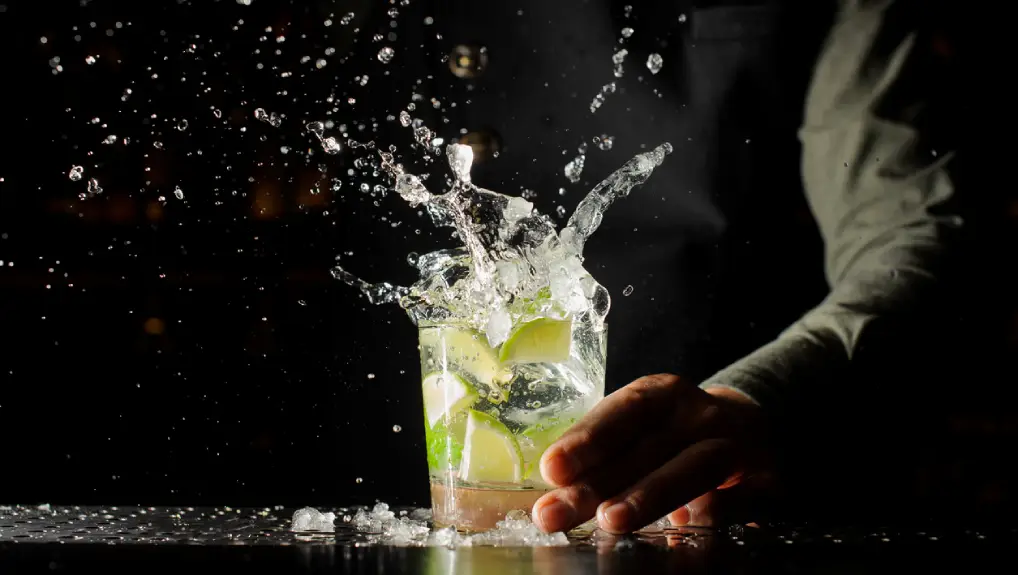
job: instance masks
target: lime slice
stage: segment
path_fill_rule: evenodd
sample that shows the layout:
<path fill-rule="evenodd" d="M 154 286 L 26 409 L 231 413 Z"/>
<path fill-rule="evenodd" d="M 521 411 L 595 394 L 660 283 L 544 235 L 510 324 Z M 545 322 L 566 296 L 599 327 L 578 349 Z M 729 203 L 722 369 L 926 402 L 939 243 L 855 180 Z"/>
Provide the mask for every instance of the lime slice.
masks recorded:
<path fill-rule="evenodd" d="M 478 393 L 473 387 L 457 374 L 445 372 L 446 373 L 432 373 L 423 377 L 423 396 L 426 419 L 429 427 L 433 428 L 443 419 L 450 419 L 458 413 L 470 407 L 478 398 Z"/>
<path fill-rule="evenodd" d="M 516 483 L 521 481 L 523 464 L 521 452 L 516 440 L 506 426 L 490 415 L 470 409 L 466 416 L 465 437 L 459 471 L 460 479 L 471 482 Z"/>
<path fill-rule="evenodd" d="M 565 361 L 569 357 L 571 342 L 571 321 L 546 318 L 540 318 L 523 324 L 516 328 L 503 345 L 500 352 L 499 358 L 502 363 L 553 363 Z"/>
<path fill-rule="evenodd" d="M 530 479 L 538 468 L 538 464 L 543 453 L 576 422 L 578 418 L 572 417 L 563 419 L 556 417 L 544 422 L 539 423 L 527 428 L 520 433 L 519 443 L 525 463 L 523 479 Z"/>
<path fill-rule="evenodd" d="M 485 385 L 499 384 L 505 377 L 495 352 L 487 344 L 486 336 L 472 330 L 446 327 L 421 330 L 420 341 L 423 348 L 430 348 L 437 359 L 446 361 L 480 384 Z"/>
<path fill-rule="evenodd" d="M 455 469 L 460 463 L 462 454 L 466 423 L 465 414 L 460 414 L 447 422 L 445 419 L 440 419 L 434 427 L 425 425 L 427 457 L 430 472 L 441 474 L 449 469 Z"/>

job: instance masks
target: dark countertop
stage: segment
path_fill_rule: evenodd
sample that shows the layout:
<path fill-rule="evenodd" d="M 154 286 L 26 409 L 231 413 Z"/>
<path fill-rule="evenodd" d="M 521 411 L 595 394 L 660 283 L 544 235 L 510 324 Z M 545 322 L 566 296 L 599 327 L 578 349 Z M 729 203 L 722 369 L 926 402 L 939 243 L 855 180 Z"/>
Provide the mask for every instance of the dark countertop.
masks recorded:
<path fill-rule="evenodd" d="M 870 573 L 957 569 L 975 572 L 1004 564 L 1018 540 L 1018 530 L 1010 528 L 979 529 L 954 523 L 923 528 L 863 527 L 828 528 L 806 525 L 776 525 L 759 528 L 713 530 L 702 528 L 670 529 L 617 538 L 597 531 L 571 533 L 567 547 L 426 546 L 420 539 L 397 545 L 378 543 L 378 535 L 356 530 L 343 516 L 353 514 L 354 509 L 337 509 L 336 533 L 295 533 L 289 530 L 292 508 L 241 508 L 44 507 L 0 507 L 0 573 L 109 572 L 177 573 L 201 565 L 202 572 L 289 573 L 423 573 L 429 575 L 471 573 L 498 575 L 532 573 L 554 575 L 589 572 L 601 574 L 627 573 L 716 572 L 763 573 Z"/>

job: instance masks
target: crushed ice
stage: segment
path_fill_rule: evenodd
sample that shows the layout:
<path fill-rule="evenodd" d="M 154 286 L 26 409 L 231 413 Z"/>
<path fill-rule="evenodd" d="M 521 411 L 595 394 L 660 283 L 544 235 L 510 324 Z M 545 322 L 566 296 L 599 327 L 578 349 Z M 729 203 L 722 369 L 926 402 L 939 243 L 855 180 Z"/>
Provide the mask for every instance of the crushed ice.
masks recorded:
<path fill-rule="evenodd" d="M 516 547 L 538 547 L 567 546 L 569 542 L 565 533 L 559 532 L 548 534 L 541 532 L 523 511 L 512 511 L 491 530 L 472 534 L 459 533 L 454 528 L 430 529 L 431 511 L 427 509 L 395 512 L 385 503 L 379 502 L 372 509 L 360 508 L 352 515 L 344 515 L 341 520 L 366 537 L 369 543 L 396 546 L 476 547 L 481 546 Z M 313 508 L 303 508 L 294 513 L 291 530 L 295 532 L 330 532 L 335 530 L 333 513 L 322 513 Z"/>
<path fill-rule="evenodd" d="M 331 532 L 335 530 L 334 522 L 336 517 L 334 513 L 330 512 L 323 514 L 314 508 L 306 507 L 296 511 L 293 516 L 291 530 L 297 532 Z"/>

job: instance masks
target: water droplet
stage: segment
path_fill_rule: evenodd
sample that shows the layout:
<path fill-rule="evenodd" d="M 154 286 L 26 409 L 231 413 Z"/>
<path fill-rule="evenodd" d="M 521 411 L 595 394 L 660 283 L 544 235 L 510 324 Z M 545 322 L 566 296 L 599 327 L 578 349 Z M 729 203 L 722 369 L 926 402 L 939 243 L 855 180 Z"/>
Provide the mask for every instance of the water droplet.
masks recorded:
<path fill-rule="evenodd" d="M 380 49 L 377 55 L 378 60 L 384 64 L 387 64 L 391 62 L 395 55 L 395 51 L 390 47 L 387 46 Z"/>
<path fill-rule="evenodd" d="M 110 145 L 115 144 L 117 140 L 117 136 L 112 134 L 110 135 L 109 135 L 104 139 L 102 143 L 105 145 Z"/>
<path fill-rule="evenodd" d="M 614 140 L 614 137 L 604 134 L 599 137 L 594 137 L 593 142 L 600 150 L 604 151 L 608 151 L 612 149 Z"/>
<path fill-rule="evenodd" d="M 687 17 L 685 13 L 679 15 L 678 20 L 680 23 L 684 23 L 687 21 Z"/>
<path fill-rule="evenodd" d="M 85 59 L 86 64 L 90 66 L 95 64 L 96 62 L 96 57 L 95 57 L 91 55 L 87 55 Z"/>
<path fill-rule="evenodd" d="M 411 125 L 412 121 L 410 114 L 405 110 L 400 112 L 399 116 L 400 122 L 403 127 L 408 127 Z"/>
<path fill-rule="evenodd" d="M 567 163 L 564 169 L 564 173 L 567 179 L 572 183 L 578 183 L 581 178 L 585 163 L 585 154 L 581 153 L 571 161 Z"/>
<path fill-rule="evenodd" d="M 173 193 L 175 197 L 179 200 L 183 200 L 184 198 L 184 193 L 179 186 L 176 186 Z"/>
<path fill-rule="evenodd" d="M 154 141 L 153 143 L 153 147 L 157 149 L 163 149 L 163 143 L 160 141 Z"/>
<path fill-rule="evenodd" d="M 351 23 L 355 17 L 355 13 L 351 12 L 343 16 L 340 21 L 340 24 L 345 26 Z"/>
<path fill-rule="evenodd" d="M 410 266 L 416 267 L 419 259 L 419 254 L 415 252 L 410 252 L 407 256 L 407 261 Z"/>
<path fill-rule="evenodd" d="M 612 81 L 611 83 L 603 85 L 598 94 L 594 98 L 590 106 L 590 112 L 593 113 L 597 111 L 604 103 L 608 95 L 616 93 L 616 84 Z"/>
<path fill-rule="evenodd" d="M 633 293 L 634 289 L 635 288 L 631 285 L 626 285 L 628 286 L 625 286 L 622 292 L 623 296 L 629 296 Z"/>
<path fill-rule="evenodd" d="M 83 175 L 84 169 L 82 166 L 74 165 L 71 169 L 68 175 L 69 179 L 76 182 L 81 180 Z"/>
<path fill-rule="evenodd" d="M 88 191 L 89 195 L 97 195 L 103 192 L 102 188 L 99 184 L 98 180 L 94 178 L 91 178 L 88 183 Z"/>
<path fill-rule="evenodd" d="M 399 433 L 402 431 L 402 427 L 401 426 L 397 424 L 398 425 L 393 425 L 392 430 L 393 428 L 393 432 L 398 433 Z"/>
<path fill-rule="evenodd" d="M 630 38 L 634 32 L 633 28 L 629 27 L 625 27 L 621 29 L 621 34 L 623 38 Z"/>
<path fill-rule="evenodd" d="M 559 218 L 563 218 L 567 215 L 567 211 L 565 207 L 560 205 L 555 208 L 556 214 Z"/>
<path fill-rule="evenodd" d="M 323 149 L 327 154 L 331 155 L 335 155 L 341 152 L 341 145 L 335 138 L 330 136 L 322 139 L 322 143 Z"/>
<path fill-rule="evenodd" d="M 316 67 L 317 69 L 321 69 L 325 67 L 328 63 L 326 59 L 322 58 L 321 58 L 316 61 Z"/>
<path fill-rule="evenodd" d="M 364 481 L 363 480 L 361 477 L 357 477 L 355 480 L 355 483 L 360 484 Z"/>
<path fill-rule="evenodd" d="M 318 121 L 314 121 L 309 123 L 305 126 L 308 131 L 319 136 L 323 134 L 325 128 L 323 122 Z"/>
<path fill-rule="evenodd" d="M 178 123 L 176 127 L 178 131 L 186 131 L 188 128 L 189 124 L 187 120 L 183 119 L 178 122 Z"/>
<path fill-rule="evenodd" d="M 262 108 L 257 108 L 254 112 L 254 117 L 258 120 L 269 124 L 275 127 L 279 127 L 282 123 L 282 117 L 278 115 L 274 112 L 270 113 Z"/>
<path fill-rule="evenodd" d="M 620 78 L 624 75 L 624 70 L 623 66 L 625 58 L 628 54 L 628 50 L 622 49 L 613 54 L 612 60 L 613 64 L 613 73 L 615 77 Z"/>
<path fill-rule="evenodd" d="M 647 68 L 653 74 L 657 74 L 661 69 L 663 65 L 663 60 L 662 56 L 656 53 L 651 53 L 648 57 L 646 64 Z"/>
<path fill-rule="evenodd" d="M 375 374 L 373 373 L 368 373 L 367 376 L 368 379 L 373 379 L 375 378 Z"/>
<path fill-rule="evenodd" d="M 221 110 L 217 109 L 214 109 L 213 112 L 214 115 L 217 119 L 222 117 L 222 113 Z"/>

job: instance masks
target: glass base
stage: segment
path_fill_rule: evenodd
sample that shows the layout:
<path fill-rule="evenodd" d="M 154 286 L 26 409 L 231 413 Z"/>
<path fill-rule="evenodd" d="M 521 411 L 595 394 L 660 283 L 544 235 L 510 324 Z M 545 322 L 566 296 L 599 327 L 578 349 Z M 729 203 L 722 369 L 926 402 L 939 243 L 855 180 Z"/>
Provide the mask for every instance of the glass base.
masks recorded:
<path fill-rule="evenodd" d="M 453 526 L 459 531 L 471 532 L 488 530 L 496 527 L 496 523 L 505 519 L 507 513 L 513 510 L 522 510 L 529 518 L 534 502 L 550 490 L 537 488 L 518 489 L 479 488 L 459 486 L 451 486 L 432 478 L 431 487 L 433 521 L 436 528 Z"/>

